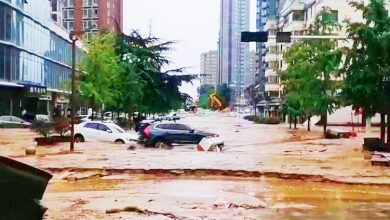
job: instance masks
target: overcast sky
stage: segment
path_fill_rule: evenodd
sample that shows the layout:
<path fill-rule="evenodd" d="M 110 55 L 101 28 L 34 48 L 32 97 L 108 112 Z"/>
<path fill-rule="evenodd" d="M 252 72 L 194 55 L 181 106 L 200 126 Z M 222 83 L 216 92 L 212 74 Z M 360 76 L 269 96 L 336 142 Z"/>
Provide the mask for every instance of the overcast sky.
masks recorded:
<path fill-rule="evenodd" d="M 177 42 L 169 56 L 173 63 L 171 68 L 180 67 L 189 67 L 186 73 L 195 74 L 199 74 L 200 58 L 201 53 L 211 50 L 217 50 L 217 45 L 219 28 L 220 8 L 220 0 L 123 0 L 124 4 L 123 9 L 124 30 L 126 34 L 132 29 L 139 30 L 141 33 L 148 34 L 150 29 L 154 36 L 167 40 L 173 40 Z M 182 91 L 190 94 L 191 96 L 196 97 L 196 89 L 199 83 L 195 81 L 194 85 L 186 85 L 182 87 Z M 252 13 L 252 21 L 255 20 L 255 8 L 256 0 L 251 0 Z M 251 22 L 252 31 L 255 27 L 255 22 Z"/>

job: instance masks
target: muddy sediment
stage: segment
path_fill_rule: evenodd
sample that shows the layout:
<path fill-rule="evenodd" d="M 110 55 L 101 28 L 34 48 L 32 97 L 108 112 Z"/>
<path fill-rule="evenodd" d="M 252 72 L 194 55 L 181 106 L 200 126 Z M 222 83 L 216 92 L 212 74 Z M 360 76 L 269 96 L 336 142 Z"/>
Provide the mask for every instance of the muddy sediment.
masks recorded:
<path fill-rule="evenodd" d="M 230 170 L 208 169 L 99 169 L 77 168 L 44 168 L 53 173 L 69 172 L 70 173 L 77 173 L 81 174 L 87 172 L 92 172 L 93 174 L 89 175 L 87 174 L 80 178 L 71 178 L 65 177 L 71 180 L 84 179 L 92 177 L 98 177 L 121 174 L 134 175 L 176 176 L 191 177 L 228 177 L 251 178 L 267 177 L 272 178 L 277 178 L 287 180 L 299 180 L 316 182 L 327 183 L 332 183 L 354 185 L 390 186 L 390 184 L 384 183 L 363 182 L 359 181 L 354 181 L 350 175 L 348 180 L 341 180 L 336 177 L 334 178 L 321 175 L 316 175 L 292 173 L 267 172 L 240 170 Z M 357 179 L 363 176 L 356 176 Z"/>

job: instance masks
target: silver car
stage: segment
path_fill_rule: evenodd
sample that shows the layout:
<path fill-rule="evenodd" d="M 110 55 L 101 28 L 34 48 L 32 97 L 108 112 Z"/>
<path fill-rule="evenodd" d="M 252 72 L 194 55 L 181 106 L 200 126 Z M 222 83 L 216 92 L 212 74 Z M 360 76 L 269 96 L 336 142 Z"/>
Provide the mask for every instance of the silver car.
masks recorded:
<path fill-rule="evenodd" d="M 0 116 L 0 128 L 26 128 L 32 125 L 31 124 L 31 123 L 25 121 L 20 118 L 13 116 Z"/>

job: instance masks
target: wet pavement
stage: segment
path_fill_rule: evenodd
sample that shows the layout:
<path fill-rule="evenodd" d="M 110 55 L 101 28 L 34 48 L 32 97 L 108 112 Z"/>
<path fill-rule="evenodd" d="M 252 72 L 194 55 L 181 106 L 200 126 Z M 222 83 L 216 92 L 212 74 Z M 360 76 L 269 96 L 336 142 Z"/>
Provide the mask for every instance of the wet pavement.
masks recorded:
<path fill-rule="evenodd" d="M 76 151 L 68 152 L 69 143 L 51 147 L 38 147 L 36 156 L 25 156 L 24 148 L 35 145 L 32 140 L 35 134 L 24 129 L 8 130 L 0 130 L 0 154 L 12 157 L 23 162 L 51 171 L 54 175 L 45 195 L 44 202 L 48 207 L 47 219 L 200 219 L 384 219 L 390 218 L 390 169 L 386 167 L 373 167 L 368 160 L 364 160 L 362 151 L 363 134 L 359 133 L 358 138 L 325 140 L 319 132 L 289 131 L 286 125 L 258 125 L 221 113 L 212 113 L 208 115 L 187 115 L 180 121 L 199 129 L 217 133 L 225 140 L 225 151 L 221 153 L 195 152 L 195 146 L 176 146 L 171 150 L 161 150 L 139 147 L 133 151 L 127 150 L 127 146 L 103 143 L 88 143 L 76 144 Z"/>

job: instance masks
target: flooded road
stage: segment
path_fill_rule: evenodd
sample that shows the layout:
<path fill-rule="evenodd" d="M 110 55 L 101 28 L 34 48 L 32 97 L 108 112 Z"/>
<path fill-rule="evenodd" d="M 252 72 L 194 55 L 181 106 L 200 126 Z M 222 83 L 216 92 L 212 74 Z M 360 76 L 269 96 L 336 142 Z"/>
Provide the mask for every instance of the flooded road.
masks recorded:
<path fill-rule="evenodd" d="M 122 176 L 112 176 L 74 181 L 56 181 L 50 184 L 43 202 L 49 207 L 46 219 L 92 219 L 96 218 L 107 219 L 170 219 L 163 214 L 171 214 L 179 219 L 334 219 L 390 219 L 390 186 L 350 185 L 326 183 L 308 182 L 297 180 L 283 180 L 276 178 L 242 178 L 206 177 L 201 179 L 189 177 L 180 177 L 180 178 L 149 175 L 124 175 Z M 122 211 L 127 207 L 135 207 L 141 210 L 148 210 L 159 214 L 147 215 L 134 212 Z M 105 214 L 111 210 L 115 210 L 113 214 Z"/>
<path fill-rule="evenodd" d="M 288 125 L 259 125 L 234 117 L 230 117 L 216 112 L 209 115 L 187 115 L 180 121 L 197 129 L 217 133 L 225 142 L 225 149 L 223 153 L 197 152 L 194 146 L 176 146 L 171 150 L 162 150 L 140 147 L 129 151 L 127 146 L 104 143 L 77 143 L 74 152 L 68 151 L 69 143 L 64 143 L 56 146 L 38 147 L 36 156 L 25 156 L 24 149 L 35 144 L 32 139 L 37 136 L 32 131 L 20 129 L 10 130 L 0 129 L 0 154 L 49 171 L 54 175 L 43 198 L 43 202 L 49 209 L 44 219 L 213 219 L 385 219 L 390 219 L 390 167 L 372 166 L 361 151 L 364 134 L 359 133 L 357 138 L 324 140 L 320 132 L 288 131 Z"/>

